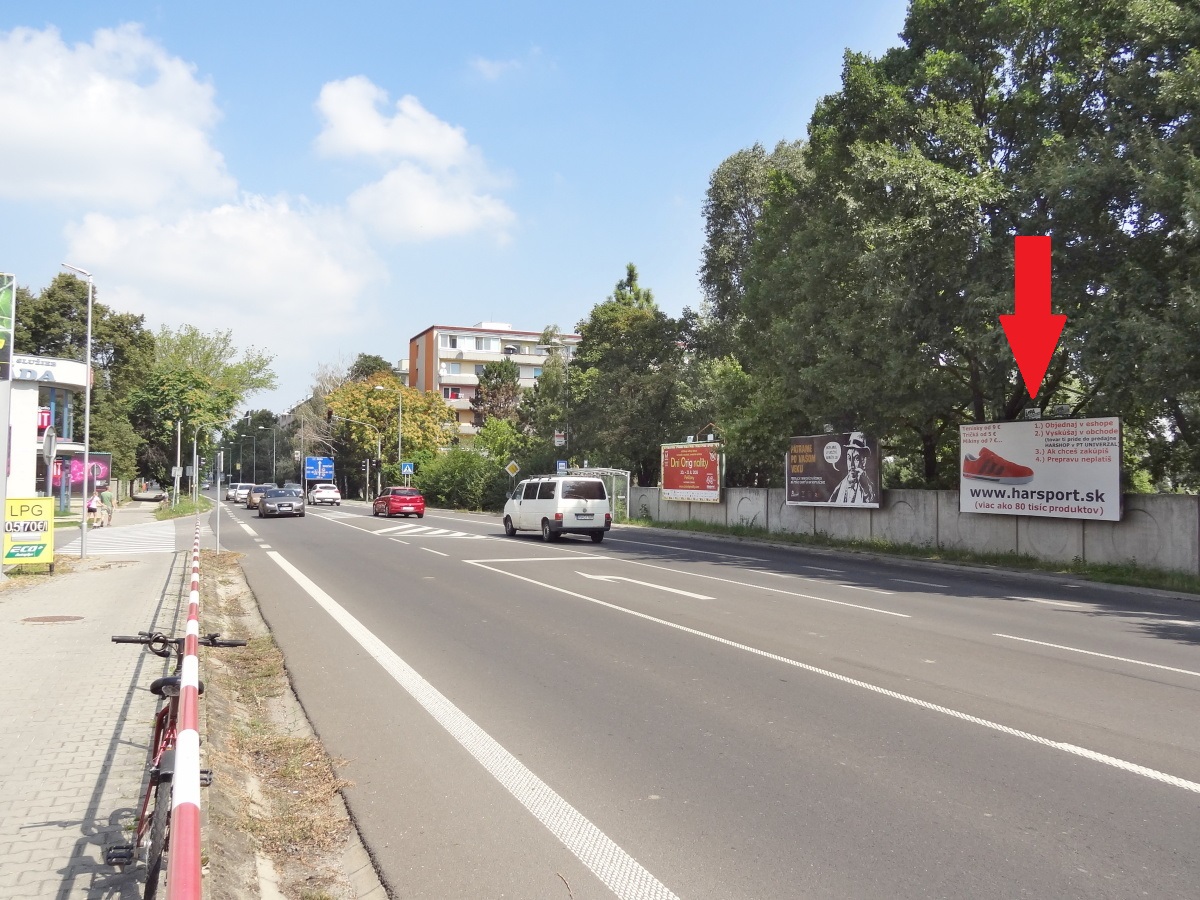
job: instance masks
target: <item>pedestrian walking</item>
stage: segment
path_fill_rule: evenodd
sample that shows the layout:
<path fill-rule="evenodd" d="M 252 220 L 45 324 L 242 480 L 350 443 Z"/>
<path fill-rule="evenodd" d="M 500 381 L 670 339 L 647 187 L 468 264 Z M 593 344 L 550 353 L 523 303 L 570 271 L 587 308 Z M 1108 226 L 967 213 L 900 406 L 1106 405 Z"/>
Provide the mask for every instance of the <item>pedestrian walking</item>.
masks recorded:
<path fill-rule="evenodd" d="M 86 507 L 87 522 L 89 526 L 96 527 L 102 516 L 101 509 L 102 505 L 98 487 L 93 489 L 93 494 L 87 502 Z"/>
<path fill-rule="evenodd" d="M 99 496 L 103 509 L 103 520 L 100 527 L 112 524 L 115 500 L 114 496 L 110 487 L 106 486 Z"/>

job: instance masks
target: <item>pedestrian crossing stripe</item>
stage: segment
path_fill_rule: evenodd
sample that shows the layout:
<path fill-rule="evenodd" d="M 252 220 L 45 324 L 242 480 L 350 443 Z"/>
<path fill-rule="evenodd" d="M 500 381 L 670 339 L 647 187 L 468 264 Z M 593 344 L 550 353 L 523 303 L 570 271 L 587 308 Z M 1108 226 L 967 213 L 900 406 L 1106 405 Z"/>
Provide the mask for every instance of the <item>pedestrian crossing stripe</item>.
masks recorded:
<path fill-rule="evenodd" d="M 422 525 L 406 524 L 407 525 L 394 526 L 382 529 L 374 530 L 372 534 L 410 537 L 442 537 L 462 539 L 484 539 L 485 535 L 474 534 Z"/>
<path fill-rule="evenodd" d="M 159 522 L 88 530 L 87 555 L 106 555 L 176 552 L 176 533 L 174 520 Z M 56 550 L 59 554 L 69 555 L 80 552 L 81 538 L 75 539 Z M 211 534 L 211 530 L 205 524 L 201 529 L 201 535 Z"/>

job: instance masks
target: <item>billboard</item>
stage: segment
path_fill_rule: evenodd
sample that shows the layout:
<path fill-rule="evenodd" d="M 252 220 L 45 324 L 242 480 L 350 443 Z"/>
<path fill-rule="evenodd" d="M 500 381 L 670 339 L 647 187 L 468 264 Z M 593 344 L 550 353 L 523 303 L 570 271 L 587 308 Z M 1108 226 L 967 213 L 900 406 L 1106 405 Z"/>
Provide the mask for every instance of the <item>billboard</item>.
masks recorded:
<path fill-rule="evenodd" d="M 720 503 L 721 479 L 721 445 L 714 443 L 661 444 L 662 466 L 662 498 L 670 500 Z"/>
<path fill-rule="evenodd" d="M 1121 513 L 1120 473 L 1121 459 L 1121 423 L 1118 417 L 1020 421 L 960 426 L 960 512 L 1119 521 Z"/>
<path fill-rule="evenodd" d="M 880 504 L 879 452 L 877 439 L 867 437 L 862 431 L 794 437 L 790 438 L 785 467 L 785 504 L 790 505 L 815 506 L 851 506 L 863 508 L 877 508 Z"/>
<path fill-rule="evenodd" d="M 52 484 L 56 492 L 61 484 L 64 471 L 69 471 L 69 490 L 73 493 L 78 493 L 82 490 L 84 481 L 84 460 L 82 452 L 70 457 L 60 457 L 56 460 L 52 470 Z M 91 452 L 89 456 L 89 464 L 92 468 L 93 472 L 89 479 L 86 493 L 90 493 L 92 485 L 102 490 L 109 485 L 112 463 L 112 453 Z"/>
<path fill-rule="evenodd" d="M 0 274 L 0 381 L 10 381 L 16 293 L 15 276 L 8 274 Z"/>

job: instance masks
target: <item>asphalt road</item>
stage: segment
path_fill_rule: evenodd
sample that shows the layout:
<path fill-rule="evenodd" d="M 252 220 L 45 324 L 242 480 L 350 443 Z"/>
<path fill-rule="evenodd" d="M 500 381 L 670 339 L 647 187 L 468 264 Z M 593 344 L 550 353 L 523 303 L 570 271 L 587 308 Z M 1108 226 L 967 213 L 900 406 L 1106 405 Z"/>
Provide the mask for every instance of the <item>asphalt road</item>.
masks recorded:
<path fill-rule="evenodd" d="M 372 519 L 368 506 L 310 508 L 305 519 L 263 520 L 223 503 L 222 542 L 245 555 L 243 569 L 287 661 L 300 701 L 346 779 L 349 808 L 388 886 L 402 897 L 626 898 L 1193 898 L 1200 887 L 1200 604 L 1090 586 L 727 542 L 639 528 L 615 528 L 604 543 L 503 536 L 498 517 L 431 511 L 422 519 Z"/>

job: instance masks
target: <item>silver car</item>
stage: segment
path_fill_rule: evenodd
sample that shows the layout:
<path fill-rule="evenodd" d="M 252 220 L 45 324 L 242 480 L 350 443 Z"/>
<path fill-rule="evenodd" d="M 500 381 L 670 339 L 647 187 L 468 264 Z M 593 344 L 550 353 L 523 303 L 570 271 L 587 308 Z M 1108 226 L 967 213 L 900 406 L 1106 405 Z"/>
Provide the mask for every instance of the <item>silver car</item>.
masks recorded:
<path fill-rule="evenodd" d="M 260 518 L 287 516 L 296 516 L 303 517 L 305 513 L 305 501 L 302 493 L 299 489 L 285 488 L 265 491 L 258 501 L 258 514 Z"/>

